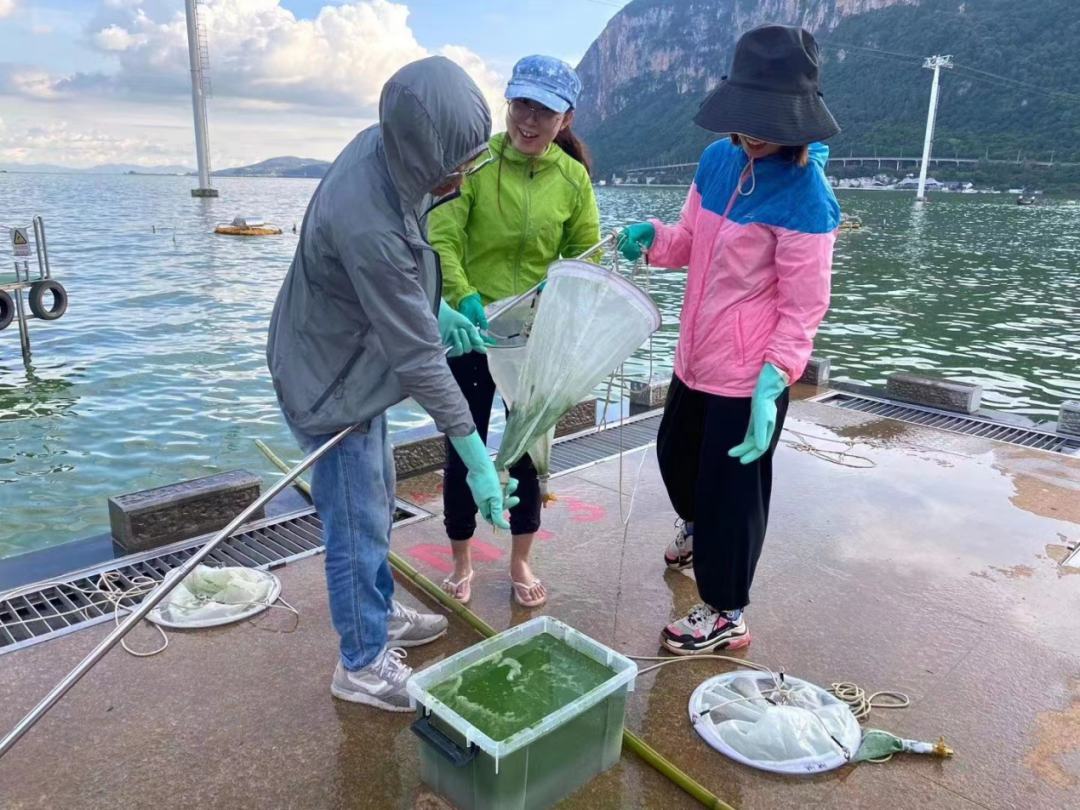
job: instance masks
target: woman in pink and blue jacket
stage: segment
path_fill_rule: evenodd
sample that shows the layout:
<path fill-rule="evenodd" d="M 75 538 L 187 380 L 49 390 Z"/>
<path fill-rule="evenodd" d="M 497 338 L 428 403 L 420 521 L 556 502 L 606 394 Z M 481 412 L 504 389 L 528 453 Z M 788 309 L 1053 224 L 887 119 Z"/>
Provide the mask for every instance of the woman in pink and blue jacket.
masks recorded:
<path fill-rule="evenodd" d="M 673 570 L 693 566 L 702 604 L 661 632 L 662 645 L 680 655 L 746 647 L 751 639 L 743 613 L 766 532 L 772 483 L 772 461 L 789 403 L 788 386 L 802 375 L 810 356 L 816 331 L 828 308 L 833 247 L 841 212 L 823 171 L 829 150 L 820 142 L 840 132 L 819 91 L 819 51 L 813 36 L 799 27 L 769 25 L 748 32 L 737 44 L 731 73 L 705 101 L 694 122 L 707 130 L 731 135 L 705 149 L 678 224 L 668 226 L 656 220 L 630 226 L 620 234 L 619 249 L 631 261 L 646 253 L 653 266 L 689 267 L 675 370 L 658 439 L 658 456 L 663 479 L 683 526 L 664 557 Z"/>

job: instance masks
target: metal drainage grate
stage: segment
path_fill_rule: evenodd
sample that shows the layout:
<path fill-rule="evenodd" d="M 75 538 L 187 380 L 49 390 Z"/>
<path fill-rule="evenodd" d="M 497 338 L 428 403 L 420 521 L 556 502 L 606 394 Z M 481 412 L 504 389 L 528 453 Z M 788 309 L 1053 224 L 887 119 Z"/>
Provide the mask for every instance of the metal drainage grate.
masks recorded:
<path fill-rule="evenodd" d="M 558 440 L 553 447 L 550 470 L 553 475 L 566 474 L 618 456 L 620 452 L 627 452 L 639 449 L 655 442 L 662 415 L 647 415 L 607 427 L 599 431 L 594 430 Z"/>
<path fill-rule="evenodd" d="M 956 414 L 938 410 L 845 393 L 831 393 L 814 400 L 831 406 L 917 425 L 1064 454 L 1076 454 L 1080 449 L 1080 440 L 1068 438 L 1062 435 L 1020 426 L 1006 424 L 982 418 Z"/>
<path fill-rule="evenodd" d="M 120 589 L 131 588 L 134 577 L 148 577 L 160 581 L 194 555 L 214 535 L 208 535 L 151 551 L 126 557 L 27 588 L 17 588 L 0 595 L 0 655 L 113 619 L 116 610 L 103 594 L 95 593 L 102 574 L 115 573 Z M 291 562 L 321 553 L 324 549 L 321 520 L 311 508 L 287 516 L 256 522 L 226 540 L 206 558 L 210 564 L 251 567 L 271 570 Z M 398 527 L 430 517 L 430 513 L 399 500 L 394 525 Z M 130 609 L 138 600 L 126 599 L 120 604 Z"/>

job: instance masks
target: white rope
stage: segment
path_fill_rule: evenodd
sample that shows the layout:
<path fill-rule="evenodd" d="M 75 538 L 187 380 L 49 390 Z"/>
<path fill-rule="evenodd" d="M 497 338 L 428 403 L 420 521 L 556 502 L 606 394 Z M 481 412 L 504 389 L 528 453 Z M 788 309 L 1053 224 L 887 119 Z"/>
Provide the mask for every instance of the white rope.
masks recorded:
<path fill-rule="evenodd" d="M 862 687 L 850 682 L 832 683 L 827 691 L 849 706 L 856 719 L 861 721 L 868 717 L 873 709 L 898 709 L 910 707 L 910 697 L 903 692 L 887 690 L 876 691 L 868 695 Z M 638 677 L 665 666 L 673 664 L 706 660 L 718 660 L 735 664 L 741 668 L 747 668 L 771 674 L 777 691 L 790 693 L 793 688 L 785 683 L 783 670 L 777 671 L 749 660 L 717 654 L 703 654 L 684 656 L 648 656 L 626 655 L 630 659 L 637 661 L 654 661 L 661 662 L 638 670 Z"/>
<path fill-rule="evenodd" d="M 854 683 L 846 682 L 833 683 L 827 691 L 849 706 L 856 718 L 860 721 L 868 717 L 873 709 L 897 709 L 910 707 L 910 698 L 906 694 L 894 691 L 883 690 L 872 693 L 868 696 L 863 688 Z M 885 698 L 889 702 L 882 702 Z"/>

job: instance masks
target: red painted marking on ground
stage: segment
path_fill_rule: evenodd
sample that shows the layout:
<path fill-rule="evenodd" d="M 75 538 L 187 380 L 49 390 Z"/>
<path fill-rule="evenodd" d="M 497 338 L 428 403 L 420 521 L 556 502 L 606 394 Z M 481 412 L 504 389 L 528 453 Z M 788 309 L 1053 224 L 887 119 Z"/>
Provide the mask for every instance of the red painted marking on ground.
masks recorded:
<path fill-rule="evenodd" d="M 553 532 L 541 529 L 536 532 L 537 539 L 544 540 L 548 540 L 552 539 L 556 536 Z"/>
<path fill-rule="evenodd" d="M 580 522 L 584 523 L 601 521 L 605 518 L 606 512 L 604 508 L 600 506 L 586 503 L 572 496 L 567 496 L 561 499 L 568 505 L 572 515 L 571 520 L 575 522 Z"/>
<path fill-rule="evenodd" d="M 490 562 L 498 560 L 504 556 L 504 552 L 499 548 L 482 540 L 473 539 L 471 543 L 473 561 L 478 562 Z"/>
<path fill-rule="evenodd" d="M 408 556 L 429 566 L 434 569 L 443 573 L 449 573 L 453 571 L 452 551 L 448 540 L 447 544 L 420 544 L 410 548 L 405 552 Z M 483 541 L 473 539 L 472 544 L 472 558 L 474 562 L 491 562 L 500 559 L 503 555 L 503 551 L 497 547 Z"/>

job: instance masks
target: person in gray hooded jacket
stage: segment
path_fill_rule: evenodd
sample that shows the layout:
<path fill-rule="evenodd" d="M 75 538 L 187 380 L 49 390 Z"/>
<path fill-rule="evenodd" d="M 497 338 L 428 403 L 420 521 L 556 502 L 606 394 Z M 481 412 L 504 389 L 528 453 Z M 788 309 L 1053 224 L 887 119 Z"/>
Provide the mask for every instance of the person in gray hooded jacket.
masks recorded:
<path fill-rule="evenodd" d="M 462 68 L 441 56 L 406 65 L 383 86 L 378 124 L 360 133 L 335 160 L 308 205 L 293 261 L 275 305 L 269 329 L 267 358 L 279 404 L 301 447 L 309 453 L 349 425 L 361 425 L 313 465 L 313 499 L 324 525 L 327 582 L 332 619 L 340 638 L 340 655 L 331 690 L 336 697 L 395 711 L 410 711 L 405 685 L 411 673 L 397 648 L 427 644 L 447 632 L 446 618 L 419 613 L 396 602 L 388 557 L 395 489 L 392 449 L 388 438 L 386 410 L 409 395 L 426 410 L 468 463 L 470 489 L 485 520 L 508 529 L 503 511 L 517 504 L 513 483 L 503 491 L 488 453 L 474 426 L 467 403 L 444 358 L 484 349 L 483 340 L 470 321 L 442 302 L 439 257 L 427 242 L 425 217 L 433 198 L 450 198 L 486 151 L 491 127 L 490 111 L 481 93 Z"/>

